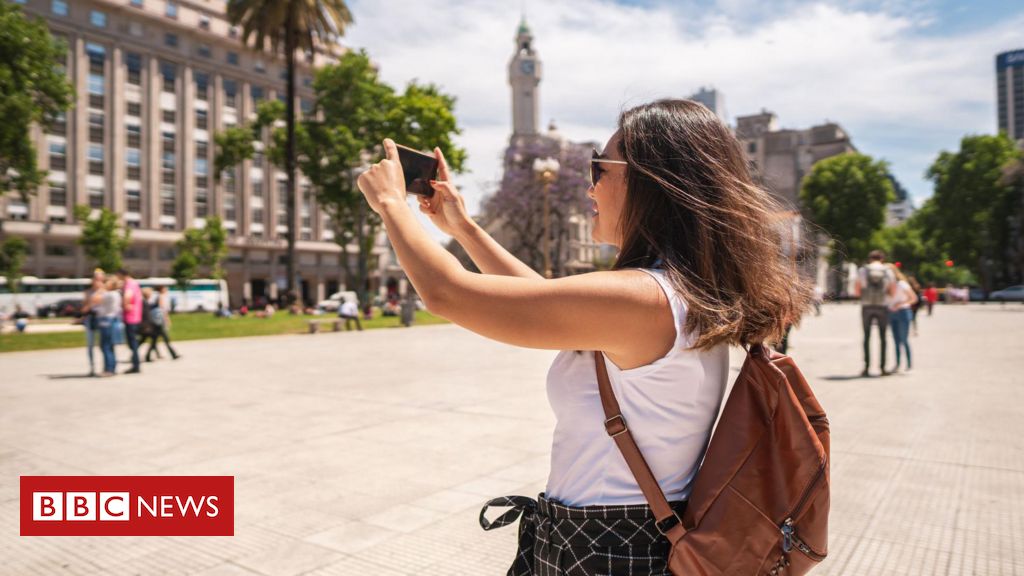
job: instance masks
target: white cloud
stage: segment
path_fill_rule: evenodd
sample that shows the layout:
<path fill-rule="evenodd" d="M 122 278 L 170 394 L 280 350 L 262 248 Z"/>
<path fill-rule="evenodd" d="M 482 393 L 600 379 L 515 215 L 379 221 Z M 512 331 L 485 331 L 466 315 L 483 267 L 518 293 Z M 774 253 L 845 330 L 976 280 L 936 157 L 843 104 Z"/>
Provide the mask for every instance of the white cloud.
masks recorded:
<path fill-rule="evenodd" d="M 715 10 L 665 5 L 625 6 L 598 0 L 530 2 L 528 20 L 545 70 L 540 89 L 542 123 L 556 118 L 561 131 L 572 140 L 605 140 L 622 108 L 659 97 L 688 95 L 702 85 L 713 85 L 724 92 L 729 113 L 743 115 L 767 108 L 777 113 L 783 126 L 804 127 L 829 119 L 843 124 L 863 152 L 886 157 L 901 180 L 916 197 L 926 196 L 931 187 L 920 176 L 939 149 L 955 147 L 960 134 L 995 131 L 994 56 L 999 51 L 1019 47 L 1024 14 L 1017 14 L 990 28 L 953 36 L 930 35 L 931 16 L 906 10 L 852 9 L 825 4 L 787 3 L 786 9 L 755 25 L 735 19 L 748 1 L 726 0 Z M 465 131 L 459 142 L 469 150 L 471 173 L 458 179 L 472 210 L 501 177 L 500 157 L 510 131 L 510 92 L 506 73 L 520 16 L 520 3 L 477 0 L 366 0 L 351 3 L 356 20 L 345 40 L 348 45 L 367 48 L 386 81 L 400 87 L 413 78 L 436 83 L 458 98 L 457 115 Z"/>

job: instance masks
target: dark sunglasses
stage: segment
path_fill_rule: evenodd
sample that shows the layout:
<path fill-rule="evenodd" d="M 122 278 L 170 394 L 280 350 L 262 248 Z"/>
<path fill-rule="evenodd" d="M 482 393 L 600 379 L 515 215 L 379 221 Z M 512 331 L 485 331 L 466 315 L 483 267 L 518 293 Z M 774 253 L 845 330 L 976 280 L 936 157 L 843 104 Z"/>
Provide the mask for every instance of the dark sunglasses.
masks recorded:
<path fill-rule="evenodd" d="M 591 181 L 593 186 L 596 186 L 602 175 L 606 170 L 600 167 L 600 163 L 627 165 L 628 163 L 624 161 L 614 160 L 603 158 L 596 149 L 592 151 L 591 168 Z"/>

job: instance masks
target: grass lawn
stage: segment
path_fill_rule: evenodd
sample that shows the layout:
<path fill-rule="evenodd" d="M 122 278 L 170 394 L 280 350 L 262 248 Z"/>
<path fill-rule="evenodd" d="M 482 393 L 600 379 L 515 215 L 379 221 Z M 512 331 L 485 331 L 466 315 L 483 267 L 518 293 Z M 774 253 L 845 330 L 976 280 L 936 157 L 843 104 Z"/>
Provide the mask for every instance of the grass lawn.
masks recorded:
<path fill-rule="evenodd" d="M 304 333 L 308 333 L 308 319 L 333 320 L 336 316 L 329 314 L 318 316 L 295 315 L 279 312 L 269 319 L 260 319 L 251 315 L 244 317 L 236 316 L 230 319 L 214 318 L 211 313 L 177 314 L 172 317 L 171 337 L 173 341 Z M 32 322 L 25 333 L 0 333 L 0 352 L 7 352 L 78 347 L 85 347 L 85 337 L 82 331 L 66 332 L 32 333 Z M 378 314 L 373 320 L 362 320 L 364 329 L 388 328 L 401 326 L 399 316 L 383 317 Z M 449 321 L 424 311 L 417 311 L 414 325 L 442 324 Z M 320 326 L 322 333 L 333 330 L 329 323 Z"/>

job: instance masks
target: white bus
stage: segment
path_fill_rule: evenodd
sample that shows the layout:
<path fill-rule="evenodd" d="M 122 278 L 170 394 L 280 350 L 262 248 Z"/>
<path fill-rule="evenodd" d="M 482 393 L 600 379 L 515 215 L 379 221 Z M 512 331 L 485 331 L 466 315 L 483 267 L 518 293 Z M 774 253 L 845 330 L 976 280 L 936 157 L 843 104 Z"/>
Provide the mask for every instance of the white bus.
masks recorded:
<path fill-rule="evenodd" d="M 5 277 L 0 277 L 0 309 L 12 313 L 18 305 L 31 315 L 55 315 L 60 313 L 66 308 L 65 304 L 81 300 L 81 295 L 91 282 L 90 278 L 70 278 L 42 279 L 31 276 L 23 276 L 19 282 L 17 293 L 12 293 Z M 196 311 L 215 311 L 219 304 L 228 305 L 228 291 L 226 280 L 196 279 L 190 283 L 187 291 L 181 291 L 174 279 L 155 277 L 137 279 L 141 287 L 152 287 L 167 286 L 172 309 L 179 312 Z"/>

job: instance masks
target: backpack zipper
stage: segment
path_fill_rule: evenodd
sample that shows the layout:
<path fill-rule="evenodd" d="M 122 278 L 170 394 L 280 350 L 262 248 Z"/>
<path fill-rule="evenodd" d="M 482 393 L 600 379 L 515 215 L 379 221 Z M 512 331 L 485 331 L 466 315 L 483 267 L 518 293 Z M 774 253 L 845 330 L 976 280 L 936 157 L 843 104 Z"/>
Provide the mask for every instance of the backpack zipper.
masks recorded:
<path fill-rule="evenodd" d="M 828 463 L 826 455 L 825 460 L 814 478 L 805 490 L 801 498 L 785 520 L 780 526 L 780 530 L 783 536 L 782 548 L 785 553 L 789 553 L 795 544 L 797 549 L 812 559 L 819 562 L 825 559 L 824 555 L 819 554 L 813 550 L 797 536 L 793 518 L 802 509 L 810 495 L 812 489 L 816 486 L 823 476 Z"/>

